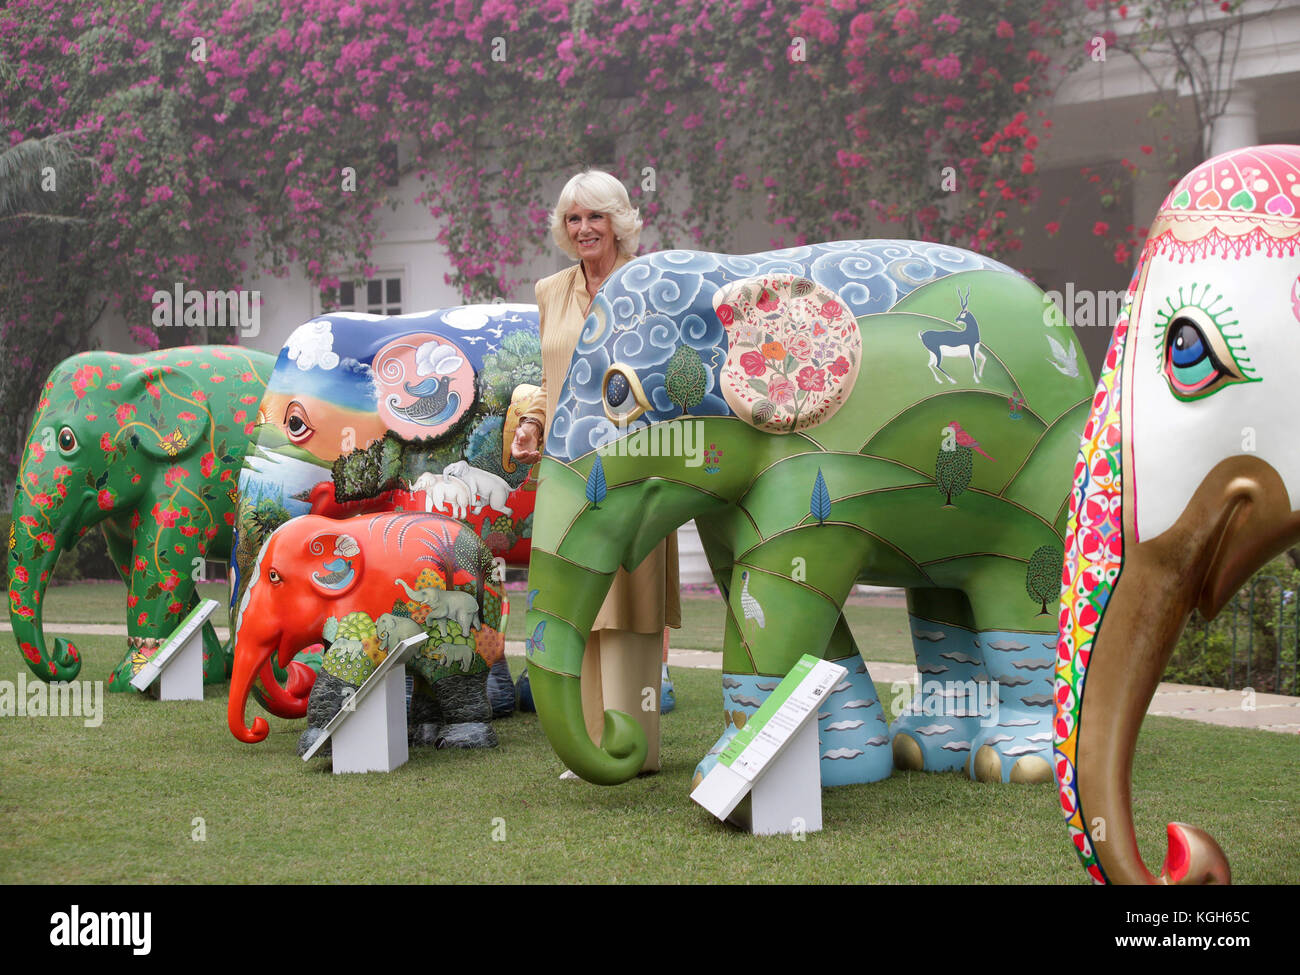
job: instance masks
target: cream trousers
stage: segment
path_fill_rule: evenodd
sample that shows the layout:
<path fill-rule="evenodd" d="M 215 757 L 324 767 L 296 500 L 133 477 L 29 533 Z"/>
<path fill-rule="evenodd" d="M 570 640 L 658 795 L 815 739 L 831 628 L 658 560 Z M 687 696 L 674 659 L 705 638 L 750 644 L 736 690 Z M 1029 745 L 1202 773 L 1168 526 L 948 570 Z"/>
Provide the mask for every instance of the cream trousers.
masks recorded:
<path fill-rule="evenodd" d="M 659 771 L 660 721 L 659 711 L 664 640 L 663 634 L 646 634 L 617 630 L 603 629 L 592 632 L 587 643 L 582 665 L 581 684 L 585 722 L 591 741 L 599 743 L 603 735 L 605 709 L 621 711 L 635 717 L 645 733 L 648 744 L 648 753 L 642 772 Z"/>

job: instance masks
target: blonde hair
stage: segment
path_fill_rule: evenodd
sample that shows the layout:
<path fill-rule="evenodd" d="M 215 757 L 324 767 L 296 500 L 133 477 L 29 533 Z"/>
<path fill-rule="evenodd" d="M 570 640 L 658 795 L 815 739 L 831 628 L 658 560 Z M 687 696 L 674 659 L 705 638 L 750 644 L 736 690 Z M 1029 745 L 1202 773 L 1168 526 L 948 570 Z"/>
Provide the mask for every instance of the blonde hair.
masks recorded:
<path fill-rule="evenodd" d="M 635 256 L 643 222 L 637 209 L 632 207 L 625 187 L 617 178 L 601 170 L 588 169 L 571 177 L 562 189 L 551 219 L 551 233 L 556 244 L 567 255 L 576 260 L 579 254 L 568 235 L 565 225 L 567 214 L 575 205 L 605 214 L 610 220 L 619 252 L 629 257 Z"/>

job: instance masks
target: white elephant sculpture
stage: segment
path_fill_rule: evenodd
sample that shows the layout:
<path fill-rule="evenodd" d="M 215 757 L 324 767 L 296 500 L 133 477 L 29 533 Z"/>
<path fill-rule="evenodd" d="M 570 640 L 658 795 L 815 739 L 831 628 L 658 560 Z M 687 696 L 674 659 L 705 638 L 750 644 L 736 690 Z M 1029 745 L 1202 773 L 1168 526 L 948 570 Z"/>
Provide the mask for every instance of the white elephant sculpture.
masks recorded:
<path fill-rule="evenodd" d="M 486 505 L 510 517 L 513 513 L 507 502 L 512 489 L 504 479 L 492 473 L 469 465 L 468 461 L 460 461 L 446 466 L 443 475 L 456 478 L 468 485 L 474 496 L 472 512 L 477 515 Z"/>
<path fill-rule="evenodd" d="M 1077 853 L 1095 882 L 1155 883 L 1139 854 L 1130 802 L 1132 760 L 1141 723 L 1169 656 L 1193 608 L 1212 619 L 1256 569 L 1300 539 L 1300 453 L 1293 433 L 1300 397 L 1295 375 L 1300 356 L 1300 146 L 1274 145 L 1237 150 L 1204 162 L 1174 186 L 1153 222 L 1109 349 L 1075 466 L 1067 532 L 1056 675 L 1055 769 L 1061 803 Z M 1228 861 L 1213 838 L 1195 827 L 1172 823 L 1162 882 L 1227 882 Z"/>

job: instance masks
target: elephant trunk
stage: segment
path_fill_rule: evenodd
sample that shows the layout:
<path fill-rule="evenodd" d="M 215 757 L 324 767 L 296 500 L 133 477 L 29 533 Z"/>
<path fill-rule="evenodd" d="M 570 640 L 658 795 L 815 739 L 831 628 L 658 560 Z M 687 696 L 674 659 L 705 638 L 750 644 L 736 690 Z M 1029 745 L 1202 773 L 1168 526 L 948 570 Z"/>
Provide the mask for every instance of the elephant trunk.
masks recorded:
<path fill-rule="evenodd" d="M 272 714 L 287 718 L 299 718 L 306 714 L 309 695 L 315 676 L 306 666 L 294 661 L 289 662 L 287 686 L 282 686 L 276 679 L 272 658 L 278 647 L 283 657 L 286 648 L 294 647 L 282 633 L 256 634 L 244 632 L 242 627 L 236 631 L 233 669 L 227 707 L 228 726 L 235 737 L 246 743 L 256 743 L 264 740 L 270 729 L 264 717 L 255 717 L 251 727 L 245 724 L 245 713 L 249 696 L 256 687 L 258 699 Z"/>
<path fill-rule="evenodd" d="M 1126 528 L 1121 571 L 1099 621 L 1095 641 L 1080 654 L 1082 698 L 1078 716 L 1076 785 L 1079 811 L 1096 857 L 1096 878 L 1119 883 L 1227 883 L 1231 879 L 1227 860 L 1214 838 L 1198 828 L 1175 822 L 1168 825 L 1168 851 L 1159 877 L 1151 875 L 1139 855 L 1132 816 L 1131 771 L 1137 737 L 1147 709 L 1173 649 L 1193 608 L 1212 619 L 1253 571 L 1284 547 L 1300 527 L 1292 513 L 1284 484 L 1274 470 L 1258 458 L 1234 457 L 1219 464 L 1204 480 L 1175 524 L 1153 539 L 1132 543 Z M 1076 837 L 1076 843 L 1086 855 L 1088 842 Z"/>
<path fill-rule="evenodd" d="M 534 548 L 529 571 L 530 584 L 538 590 L 526 620 L 528 672 L 534 702 L 544 733 L 566 767 L 591 783 L 615 785 L 633 778 L 641 769 L 649 752 L 645 732 L 631 715 L 606 709 L 603 735 L 599 745 L 590 739 L 584 718 L 580 676 L 587 639 L 599 608 L 611 586 L 614 573 L 597 573 Z"/>
<path fill-rule="evenodd" d="M 63 504 L 56 522 L 44 506 L 51 496 L 40 492 L 30 495 L 20 485 L 14 501 L 8 562 L 10 614 L 15 641 L 32 672 L 46 681 L 66 681 L 74 679 L 80 671 L 81 663 L 77 649 L 66 639 L 55 638 L 53 653 L 48 650 L 43 629 L 43 607 L 48 583 L 61 553 L 72 543 L 73 532 L 81 520 L 77 504 Z"/>

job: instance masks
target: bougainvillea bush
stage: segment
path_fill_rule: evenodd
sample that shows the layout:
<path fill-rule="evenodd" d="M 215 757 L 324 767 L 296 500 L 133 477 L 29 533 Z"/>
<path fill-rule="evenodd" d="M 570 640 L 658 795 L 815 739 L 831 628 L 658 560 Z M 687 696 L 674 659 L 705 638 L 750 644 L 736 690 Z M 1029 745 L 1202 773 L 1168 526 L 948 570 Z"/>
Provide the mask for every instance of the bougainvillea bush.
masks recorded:
<path fill-rule="evenodd" d="M 548 209 L 560 177 L 590 162 L 623 177 L 647 220 L 647 245 L 728 248 L 735 219 L 753 214 L 771 222 L 775 244 L 888 232 L 946 241 L 1005 257 L 1019 247 L 1012 217 L 1034 196 L 1035 152 L 1048 124 L 1033 106 L 1060 74 L 1053 63 L 1066 39 L 1065 5 L 1055 0 L 877 0 L 680 0 L 565 0 L 405 3 L 398 0 L 199 0 L 166 4 L 123 0 L 10 0 L 0 12 L 0 328 L 4 416 L 22 416 L 52 363 L 88 343 L 91 326 L 108 309 L 124 315 L 138 343 L 234 340 L 233 330 L 152 329 L 150 296 L 159 289 L 229 290 L 258 272 L 283 273 L 296 265 L 320 288 L 366 265 L 398 175 L 412 175 L 450 265 L 449 279 L 467 299 L 530 294 L 511 273 L 546 240 Z M 0 432 L 0 465 L 12 466 L 23 432 L 19 423 Z"/>

